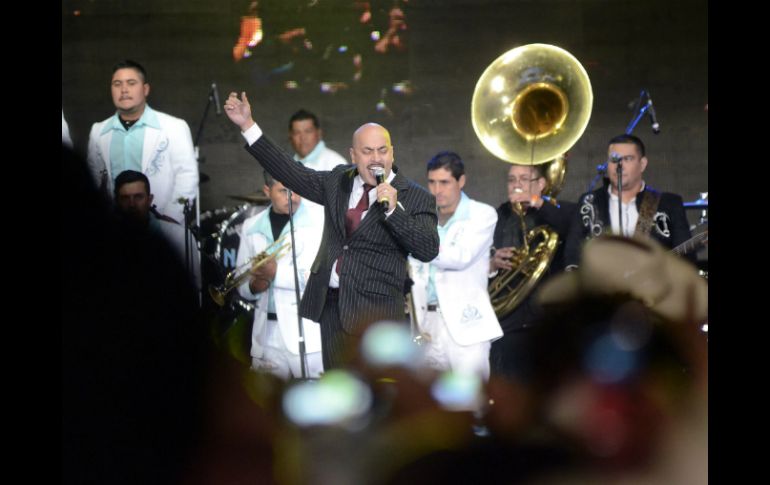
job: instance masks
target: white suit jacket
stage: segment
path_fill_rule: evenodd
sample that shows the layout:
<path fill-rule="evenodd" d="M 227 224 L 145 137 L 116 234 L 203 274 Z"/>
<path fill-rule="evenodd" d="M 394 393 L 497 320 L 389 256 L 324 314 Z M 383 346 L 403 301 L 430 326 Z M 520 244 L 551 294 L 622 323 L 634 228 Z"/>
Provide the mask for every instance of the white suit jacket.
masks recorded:
<path fill-rule="evenodd" d="M 497 212 L 492 206 L 470 199 L 462 192 L 460 203 L 448 226 L 446 234 L 441 238 L 438 256 L 428 264 L 409 257 L 411 276 L 415 283 L 412 288 L 412 296 L 418 323 L 423 322 L 427 312 L 427 294 L 430 266 L 435 267 L 435 287 L 440 308 L 450 334 L 457 344 L 468 345 L 501 338 L 503 333 L 490 301 L 488 290 L 489 250 L 492 245 L 494 228 L 497 221 Z"/>
<path fill-rule="evenodd" d="M 305 166 L 317 171 L 331 171 L 335 166 L 347 164 L 347 160 L 335 151 L 328 148 L 321 139 L 314 149 L 302 160 L 295 152 L 294 159 L 301 162 Z M 323 206 L 307 199 L 303 199 L 303 203 L 323 211 Z"/>
<path fill-rule="evenodd" d="M 301 162 L 306 167 L 316 170 L 330 171 L 335 167 L 342 164 L 347 164 L 347 160 L 335 151 L 328 148 L 322 139 L 305 159 L 300 159 L 297 154 L 294 155 L 294 159 Z"/>
<path fill-rule="evenodd" d="M 154 203 L 161 214 L 171 217 L 184 225 L 183 203 L 178 202 L 178 198 L 195 199 L 197 195 L 199 172 L 189 128 L 184 120 L 153 110 L 147 105 L 145 111 L 149 110 L 156 115 L 161 129 L 145 126 L 142 159 L 142 171 L 149 179 L 151 192 L 154 196 Z M 113 190 L 113 179 L 117 174 L 111 174 L 110 147 L 113 131 L 107 128 L 116 115 L 93 125 L 89 136 L 88 161 L 91 172 L 98 187 L 106 183 L 105 188 L 112 197 Z"/>
<path fill-rule="evenodd" d="M 271 283 L 281 336 L 288 350 L 295 355 L 299 354 L 298 310 L 291 251 L 289 247 L 285 254 L 277 259 L 276 279 Z M 322 211 L 306 206 L 304 198 L 294 215 L 295 237 L 300 290 L 300 298 L 303 293 L 310 270 L 321 243 L 324 216 Z M 262 251 L 273 242 L 272 230 L 269 218 L 270 207 L 244 222 L 236 263 L 236 268 Z M 256 300 L 252 334 L 252 343 L 251 356 L 262 357 L 262 347 L 258 339 L 266 325 L 268 309 L 268 291 L 255 295 L 250 292 L 248 280 L 237 289 L 243 297 L 249 300 Z M 321 337 L 319 324 L 303 317 L 305 344 L 307 353 L 321 351 Z M 280 234 L 288 234 L 291 229 L 288 222 Z M 283 242 L 290 242 L 291 236 L 287 235 Z"/>

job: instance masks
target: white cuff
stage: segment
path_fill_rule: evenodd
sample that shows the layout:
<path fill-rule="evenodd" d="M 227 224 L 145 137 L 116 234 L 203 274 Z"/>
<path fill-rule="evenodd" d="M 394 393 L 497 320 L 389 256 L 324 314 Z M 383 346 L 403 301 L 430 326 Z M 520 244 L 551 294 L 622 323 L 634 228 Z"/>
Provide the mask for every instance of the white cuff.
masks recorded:
<path fill-rule="evenodd" d="M 247 140 L 248 145 L 252 145 L 254 143 L 262 136 L 263 132 L 255 122 L 253 125 L 244 132 L 242 132 L 242 136 Z"/>
<path fill-rule="evenodd" d="M 395 210 L 397 206 L 400 206 L 402 210 L 405 210 L 403 206 L 400 202 L 401 201 L 397 202 L 396 206 L 395 206 L 385 213 L 385 216 L 386 218 L 390 216 Z"/>

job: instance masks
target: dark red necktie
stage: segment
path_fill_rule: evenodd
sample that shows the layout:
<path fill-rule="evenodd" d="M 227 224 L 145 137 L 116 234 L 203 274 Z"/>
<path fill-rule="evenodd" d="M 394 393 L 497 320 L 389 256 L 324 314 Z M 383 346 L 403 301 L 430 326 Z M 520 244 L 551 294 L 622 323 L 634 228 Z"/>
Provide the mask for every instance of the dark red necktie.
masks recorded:
<path fill-rule="evenodd" d="M 364 184 L 363 189 L 363 193 L 357 205 L 353 208 L 347 210 L 346 215 L 346 236 L 349 238 L 352 233 L 359 225 L 361 221 L 363 212 L 367 211 L 369 204 L 369 191 L 374 188 L 372 185 Z"/>
<path fill-rule="evenodd" d="M 369 191 L 375 187 L 368 184 L 364 184 L 363 189 L 363 193 L 359 201 L 355 207 L 347 210 L 345 223 L 346 233 L 346 237 L 349 238 L 359 225 L 362 219 L 362 215 L 369 207 Z M 336 271 L 339 275 L 339 269 L 342 257 L 341 255 L 337 260 Z"/>

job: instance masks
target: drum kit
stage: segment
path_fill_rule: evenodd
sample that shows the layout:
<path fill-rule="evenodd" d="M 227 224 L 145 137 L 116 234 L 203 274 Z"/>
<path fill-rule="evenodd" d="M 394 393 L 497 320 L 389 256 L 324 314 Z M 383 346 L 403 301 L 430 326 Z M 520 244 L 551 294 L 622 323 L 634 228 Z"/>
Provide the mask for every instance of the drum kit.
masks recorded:
<path fill-rule="evenodd" d="M 702 198 L 691 202 L 686 202 L 683 204 L 686 209 L 699 209 L 708 210 L 708 204 L 707 193 L 701 193 L 706 194 L 706 198 Z"/>
<path fill-rule="evenodd" d="M 246 203 L 233 207 L 224 207 L 207 211 L 201 213 L 199 230 L 193 232 L 198 234 L 202 255 L 202 270 L 205 288 L 210 285 L 217 286 L 224 284 L 227 278 L 236 268 L 237 253 L 239 246 L 242 227 L 245 220 L 259 213 L 269 205 L 270 199 L 261 193 L 251 195 L 227 195 L 231 199 Z M 236 314 L 253 312 L 254 307 L 251 303 L 241 297 L 236 291 L 228 293 L 226 307 Z"/>
<path fill-rule="evenodd" d="M 700 198 L 690 202 L 684 202 L 683 207 L 687 210 L 701 210 L 700 217 L 697 224 L 692 225 L 690 228 L 693 233 L 702 233 L 704 228 L 706 232 L 708 228 L 708 192 L 700 192 Z"/>
<path fill-rule="evenodd" d="M 690 202 L 684 202 L 683 205 L 686 210 L 701 210 L 700 218 L 698 224 L 694 225 L 691 229 L 700 233 L 701 237 L 704 231 L 698 230 L 706 226 L 706 231 L 707 233 L 708 219 L 708 192 L 700 192 L 700 198 Z M 698 271 L 700 275 L 706 279 L 708 279 L 708 256 L 706 252 L 706 256 L 704 260 L 698 262 Z M 708 323 L 705 323 L 701 329 L 704 333 L 708 333 Z"/>
<path fill-rule="evenodd" d="M 691 202 L 684 202 L 684 209 L 698 209 L 701 211 L 700 215 L 700 219 L 696 227 L 696 228 L 704 226 L 708 227 L 709 201 L 708 202 L 709 192 L 700 192 L 700 199 L 697 199 Z M 708 270 L 708 253 L 705 260 L 705 265 L 699 262 L 698 267 L 698 273 L 705 278 L 708 279 L 709 275 Z M 708 321 L 701 326 L 701 331 L 707 335 L 709 330 Z"/>

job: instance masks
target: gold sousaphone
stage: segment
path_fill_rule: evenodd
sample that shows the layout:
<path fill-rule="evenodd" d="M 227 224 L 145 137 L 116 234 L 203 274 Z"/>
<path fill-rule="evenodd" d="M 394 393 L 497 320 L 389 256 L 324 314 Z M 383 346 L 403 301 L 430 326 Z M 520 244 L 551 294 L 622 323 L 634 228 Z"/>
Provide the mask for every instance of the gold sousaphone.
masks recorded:
<path fill-rule="evenodd" d="M 566 153 L 583 134 L 591 115 L 593 99 L 590 81 L 584 68 L 570 53 L 558 47 L 545 44 L 529 44 L 506 52 L 489 65 L 476 84 L 471 105 L 473 127 L 482 144 L 495 156 L 507 162 L 526 165 L 548 165 L 541 167 L 547 182 L 544 195 L 554 196 L 562 189 L 566 173 Z M 548 227 L 540 226 L 527 231 L 520 216 L 525 242 L 513 256 L 513 269 L 500 272 L 490 285 L 489 290 L 493 306 L 498 317 L 508 315 L 531 292 L 550 265 L 558 244 L 558 234 Z M 513 209 L 522 217 L 524 210 L 517 202 Z"/>

